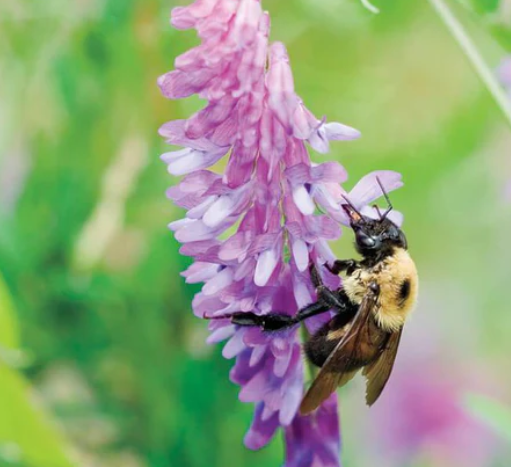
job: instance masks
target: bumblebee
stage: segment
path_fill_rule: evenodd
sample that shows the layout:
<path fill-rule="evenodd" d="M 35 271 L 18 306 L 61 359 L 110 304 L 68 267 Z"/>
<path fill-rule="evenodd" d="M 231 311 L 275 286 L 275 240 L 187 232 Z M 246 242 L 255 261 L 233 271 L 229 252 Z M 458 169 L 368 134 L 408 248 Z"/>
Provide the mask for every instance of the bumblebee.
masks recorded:
<path fill-rule="evenodd" d="M 217 318 L 230 318 L 232 323 L 241 326 L 258 326 L 268 332 L 274 332 L 297 324 L 311 317 L 331 310 L 335 312 L 333 318 L 322 327 L 305 343 L 304 348 L 307 358 L 320 369 L 300 405 L 300 414 L 305 415 L 311 413 L 339 387 L 348 383 L 360 369 L 367 380 L 366 401 L 369 407 L 379 398 L 390 376 L 396 356 L 404 324 L 416 302 L 418 293 L 418 277 L 416 267 L 407 250 L 407 241 L 404 234 L 387 216 L 392 209 L 390 201 L 378 179 L 389 208 L 375 220 L 362 214 L 347 200 L 342 206 L 349 217 L 351 227 L 355 236 L 355 248 L 363 259 L 336 260 L 333 264 L 324 266 L 333 274 L 344 274 L 341 288 L 332 291 L 324 285 L 316 266 L 312 263 L 310 267 L 311 279 L 316 290 L 317 301 L 301 309 L 293 316 L 276 313 L 258 315 L 252 312 L 238 312 Z"/>

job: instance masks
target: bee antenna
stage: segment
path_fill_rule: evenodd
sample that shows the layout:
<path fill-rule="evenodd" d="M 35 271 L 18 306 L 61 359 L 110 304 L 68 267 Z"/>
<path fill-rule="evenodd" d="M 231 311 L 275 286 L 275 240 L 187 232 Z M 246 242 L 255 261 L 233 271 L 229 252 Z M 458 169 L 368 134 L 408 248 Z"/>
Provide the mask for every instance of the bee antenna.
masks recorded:
<path fill-rule="evenodd" d="M 341 195 L 342 197 L 346 202 L 354 211 L 354 212 L 360 216 L 360 218 L 364 218 L 363 217 L 359 210 L 357 210 L 353 204 L 351 202 L 347 196 L 343 195 Z"/>
<path fill-rule="evenodd" d="M 376 176 L 377 183 L 378 183 L 381 189 L 388 206 L 387 210 L 384 212 L 383 217 L 380 213 L 380 220 L 384 220 L 389 213 L 393 210 L 393 207 L 389 197 L 383 186 L 382 182 L 378 176 Z"/>

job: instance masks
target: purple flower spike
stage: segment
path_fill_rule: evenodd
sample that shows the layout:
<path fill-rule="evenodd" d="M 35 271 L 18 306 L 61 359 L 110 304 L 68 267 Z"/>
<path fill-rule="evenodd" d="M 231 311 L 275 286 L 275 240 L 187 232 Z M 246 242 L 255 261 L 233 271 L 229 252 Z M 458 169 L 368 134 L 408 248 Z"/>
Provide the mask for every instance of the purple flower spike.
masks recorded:
<path fill-rule="evenodd" d="M 296 422 L 287 428 L 285 434 L 287 450 L 286 459 L 286 467 L 297 467 L 308 466 L 335 467 L 339 465 L 339 461 L 340 441 L 338 437 L 339 429 L 339 423 L 337 411 L 337 400 L 334 394 L 313 414 L 305 417 L 298 416 Z"/>
<path fill-rule="evenodd" d="M 312 164 L 306 144 L 319 153 L 328 153 L 330 141 L 355 139 L 361 133 L 345 125 L 316 118 L 305 106 L 295 91 L 288 55 L 282 42 L 268 46 L 269 19 L 258 0 L 198 0 L 189 6 L 174 8 L 171 24 L 178 29 L 196 28 L 201 44 L 177 58 L 174 70 L 160 77 L 158 83 L 165 97 L 174 99 L 196 94 L 207 101 L 204 108 L 188 119 L 169 122 L 160 127 L 160 134 L 171 144 L 182 147 L 161 156 L 172 175 L 185 175 L 180 184 L 167 190 L 167 196 L 187 211 L 183 219 L 172 222 L 169 226 L 182 246 L 180 252 L 196 261 L 183 273 L 187 283 L 205 283 L 192 302 L 195 315 L 220 318 L 209 322 L 209 343 L 225 342 L 223 357 L 236 359 L 229 378 L 241 387 L 239 400 L 256 404 L 254 418 L 244 441 L 249 449 L 260 449 L 268 443 L 279 427 L 284 429 L 287 447 L 286 467 L 339 466 L 340 442 L 336 394 L 332 395 L 315 413 L 303 418 L 297 413 L 304 390 L 303 365 L 298 326 L 275 333 L 264 333 L 258 328 L 233 326 L 224 316 L 234 312 L 293 314 L 316 299 L 307 268 L 312 261 L 321 267 L 335 259 L 327 242 L 341 237 L 341 225 L 348 222 L 341 206 L 346 195 L 354 205 L 372 215 L 367 205 L 382 195 L 377 178 L 388 192 L 401 186 L 400 174 L 386 171 L 372 173 L 364 177 L 349 194 L 340 186 L 348 179 L 345 169 L 336 162 Z M 307 321 L 306 326 L 312 332 L 330 317 L 318 316 Z M 223 157 L 227 158 L 223 175 L 207 170 Z M 328 273 L 325 277 L 328 286 L 337 287 L 340 280 Z"/>

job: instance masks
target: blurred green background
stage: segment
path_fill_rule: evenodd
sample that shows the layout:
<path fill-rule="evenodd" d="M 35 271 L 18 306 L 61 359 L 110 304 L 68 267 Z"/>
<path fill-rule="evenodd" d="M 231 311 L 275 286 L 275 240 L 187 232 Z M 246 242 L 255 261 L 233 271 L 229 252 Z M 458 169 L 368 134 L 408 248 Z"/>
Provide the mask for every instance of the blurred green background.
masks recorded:
<path fill-rule="evenodd" d="M 163 122 L 188 116 L 201 105 L 196 98 L 173 103 L 160 96 L 155 78 L 172 68 L 173 58 L 198 42 L 193 32 L 172 31 L 167 21 L 175 0 L 0 0 L 0 466 L 35 467 L 99 466 L 150 467 L 281 466 L 284 446 L 279 435 L 268 448 L 254 454 L 243 447 L 241 439 L 251 420 L 252 406 L 237 402 L 237 388 L 227 380 L 232 362 L 222 359 L 219 348 L 205 345 L 206 325 L 192 316 L 190 302 L 198 287 L 185 285 L 179 274 L 190 262 L 178 254 L 178 245 L 165 225 L 183 214 L 165 199 L 165 189 L 174 182 L 157 156 L 166 150 L 156 131 Z M 510 466 L 510 425 L 500 404 L 511 406 L 509 281 L 511 276 L 511 205 L 504 195 L 506 182 L 511 179 L 511 133 L 496 106 L 427 2 L 404 0 L 380 3 L 381 15 L 373 16 L 355 0 L 264 0 L 272 16 L 272 40 L 283 40 L 289 48 L 297 90 L 313 113 L 360 128 L 364 137 L 357 142 L 333 144 L 329 158 L 341 161 L 350 173 L 349 187 L 368 170 L 391 169 L 402 172 L 406 186 L 393 195 L 394 205 L 405 214 L 405 228 L 421 277 L 420 305 L 406 329 L 391 387 L 374 410 L 364 408 L 362 380 L 340 391 L 345 465 L 404 467 Z M 470 14 L 458 10 L 492 68 L 505 53 L 475 24 Z M 345 237 L 333 247 L 340 257 L 352 256 L 351 241 Z M 497 2 L 480 2 L 495 10 Z M 469 452 L 471 464 L 459 457 Z"/>

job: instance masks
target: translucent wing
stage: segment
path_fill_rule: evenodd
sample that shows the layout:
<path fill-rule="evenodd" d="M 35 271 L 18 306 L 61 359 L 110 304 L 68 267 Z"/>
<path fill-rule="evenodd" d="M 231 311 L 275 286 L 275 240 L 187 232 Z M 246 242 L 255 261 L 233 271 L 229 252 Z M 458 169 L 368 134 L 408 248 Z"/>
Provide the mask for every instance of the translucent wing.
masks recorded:
<path fill-rule="evenodd" d="M 391 334 L 388 340 L 384 350 L 380 356 L 372 363 L 366 366 L 363 371 L 363 375 L 367 377 L 366 402 L 370 407 L 380 396 L 390 376 L 395 361 L 403 327 L 399 330 Z"/>
<path fill-rule="evenodd" d="M 374 289 L 369 289 L 362 301 L 350 327 L 343 338 L 338 343 L 327 359 L 304 397 L 300 406 L 300 414 L 305 415 L 313 411 L 339 387 L 347 383 L 357 373 L 358 369 L 353 369 L 353 365 L 349 365 L 355 358 L 357 350 L 359 347 L 358 343 L 373 309 L 376 303 L 377 293 Z M 339 371 L 340 368 L 351 368 L 351 371 Z"/>

